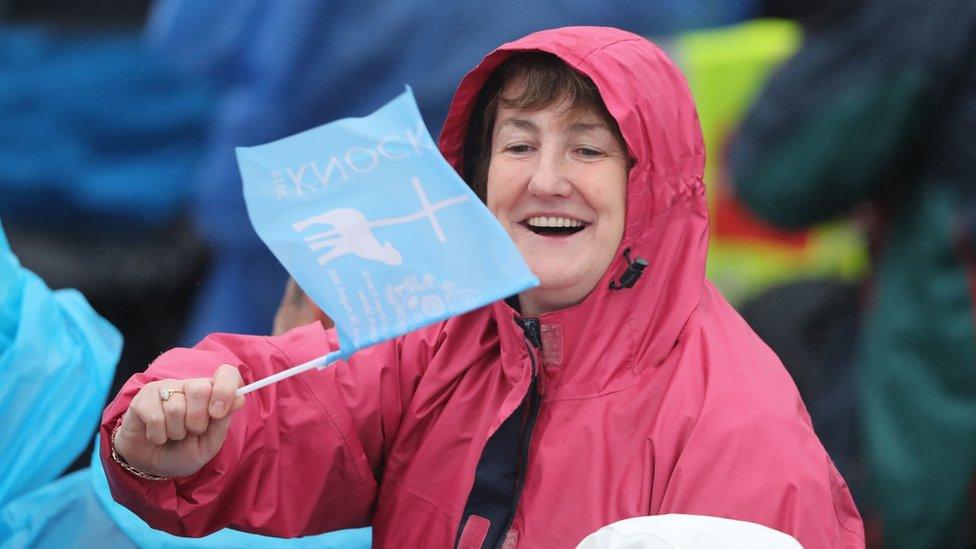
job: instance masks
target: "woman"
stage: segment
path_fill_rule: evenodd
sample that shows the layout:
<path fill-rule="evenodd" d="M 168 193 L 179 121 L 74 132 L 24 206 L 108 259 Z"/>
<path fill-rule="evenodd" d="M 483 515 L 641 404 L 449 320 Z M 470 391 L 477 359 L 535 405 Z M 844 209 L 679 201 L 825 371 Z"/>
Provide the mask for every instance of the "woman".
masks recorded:
<path fill-rule="evenodd" d="M 235 401 L 233 392 L 240 384 L 319 355 L 337 346 L 336 336 L 315 323 L 273 339 L 215 334 L 191 350 L 173 349 L 128 383 L 104 414 L 102 452 L 114 496 L 157 528 L 198 536 L 226 526 L 285 537 L 371 524 L 377 546 L 570 547 L 601 526 L 627 517 L 668 513 L 712 515 L 760 523 L 792 535 L 808 548 L 863 546 L 862 524 L 846 487 L 817 440 L 793 384 L 774 355 L 704 279 L 707 221 L 703 183 L 704 152 L 696 112 L 684 79 L 659 49 L 638 36 L 609 28 L 568 28 L 537 33 L 495 50 L 461 82 L 440 139 L 441 151 L 485 200 L 541 280 L 537 289 L 365 350 L 319 374 L 300 376 Z M 162 402 L 160 389 L 183 389 Z"/>

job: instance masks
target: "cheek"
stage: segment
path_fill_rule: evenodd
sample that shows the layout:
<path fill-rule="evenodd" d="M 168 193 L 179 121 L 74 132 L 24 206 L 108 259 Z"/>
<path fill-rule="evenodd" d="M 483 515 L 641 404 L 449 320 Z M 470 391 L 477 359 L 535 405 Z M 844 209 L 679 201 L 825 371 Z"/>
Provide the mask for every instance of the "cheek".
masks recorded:
<path fill-rule="evenodd" d="M 616 190 L 616 191 L 611 198 L 612 208 L 615 214 L 614 217 L 619 220 L 621 227 L 621 231 L 624 224 L 626 215 L 627 187 L 627 180 L 625 175 L 622 182 Z"/>
<path fill-rule="evenodd" d="M 498 198 L 497 187 L 491 184 L 491 179 L 489 178 L 486 190 L 486 205 L 489 210 L 495 217 L 499 217 L 498 212 L 499 196 Z"/>
<path fill-rule="evenodd" d="M 602 179 L 612 183 L 602 187 L 599 197 L 600 203 L 600 209 L 607 219 L 607 236 L 619 240 L 623 235 L 626 219 L 627 181 L 628 172 L 624 170 Z"/>
<path fill-rule="evenodd" d="M 629 175 L 629 169 L 621 166 L 613 178 L 614 183 L 610 187 L 607 198 L 609 210 L 613 212 L 614 218 L 620 219 L 621 227 L 623 226 L 626 210 L 627 190 L 627 186 Z"/>
<path fill-rule="evenodd" d="M 623 225 L 626 209 L 626 203 L 627 173 L 598 174 L 590 179 L 593 184 L 589 186 L 588 192 L 584 192 L 584 199 L 603 216 L 614 221 L 618 221 Z"/>
<path fill-rule="evenodd" d="M 513 200 L 513 196 L 518 195 L 511 183 L 511 179 L 506 173 L 506 169 L 497 162 L 493 161 L 489 167 L 486 188 L 486 204 L 489 210 L 498 217 L 498 213 L 511 207 Z"/>

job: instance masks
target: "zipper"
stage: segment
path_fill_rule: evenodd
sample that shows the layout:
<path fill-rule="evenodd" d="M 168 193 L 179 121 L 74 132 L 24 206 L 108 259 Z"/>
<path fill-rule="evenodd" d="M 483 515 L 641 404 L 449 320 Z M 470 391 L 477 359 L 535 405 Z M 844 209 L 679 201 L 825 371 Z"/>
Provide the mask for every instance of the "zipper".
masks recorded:
<path fill-rule="evenodd" d="M 540 322 L 537 318 L 525 317 L 523 318 L 516 318 L 516 322 L 521 326 L 525 334 L 525 347 L 531 361 L 532 379 L 527 397 L 529 401 L 528 415 L 521 437 L 519 450 L 518 473 L 511 509 L 511 514 L 495 549 L 501 548 L 514 522 L 524 486 L 529 454 L 529 448 L 532 436 L 541 406 L 541 395 L 539 389 L 539 375 L 536 351 L 541 351 L 541 331 Z"/>

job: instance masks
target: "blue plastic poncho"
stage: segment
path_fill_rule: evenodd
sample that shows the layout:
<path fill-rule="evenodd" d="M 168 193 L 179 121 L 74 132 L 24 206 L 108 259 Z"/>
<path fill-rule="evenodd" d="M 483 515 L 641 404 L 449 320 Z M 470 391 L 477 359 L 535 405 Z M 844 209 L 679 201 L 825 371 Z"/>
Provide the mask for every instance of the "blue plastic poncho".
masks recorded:
<path fill-rule="evenodd" d="M 121 350 L 122 339 L 117 330 L 93 310 L 83 296 L 75 290 L 52 291 L 33 273 L 21 267 L 11 250 L 0 225 L 0 419 L 0 505 L 53 479 L 67 467 L 93 436 Z"/>
<path fill-rule="evenodd" d="M 97 441 L 92 466 L 59 479 L 14 501 L 0 509 L 0 547 L 23 547 L 60 549 L 64 547 L 102 547 L 116 549 L 139 548 L 150 549 L 228 549 L 253 546 L 265 548 L 300 549 L 308 548 L 325 549 L 368 549 L 371 544 L 371 532 L 369 528 L 341 531 L 295 539 L 278 539 L 226 529 L 202 538 L 183 538 L 151 528 L 133 513 L 113 500 L 100 462 Z"/>

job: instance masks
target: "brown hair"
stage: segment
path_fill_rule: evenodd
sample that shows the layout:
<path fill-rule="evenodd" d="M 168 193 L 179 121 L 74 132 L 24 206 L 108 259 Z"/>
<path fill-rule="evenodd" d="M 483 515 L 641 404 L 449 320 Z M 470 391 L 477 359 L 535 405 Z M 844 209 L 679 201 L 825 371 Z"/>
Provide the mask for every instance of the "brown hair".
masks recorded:
<path fill-rule="evenodd" d="M 486 201 L 487 176 L 491 157 L 492 134 L 499 105 L 509 108 L 523 110 L 540 110 L 566 99 L 570 104 L 564 116 L 574 116 L 588 111 L 597 114 L 615 134 L 626 151 L 626 146 L 616 121 L 609 113 L 595 84 L 586 76 L 574 70 L 555 55 L 542 52 L 520 52 L 512 55 L 495 69 L 482 88 L 471 115 L 465 144 L 463 170 L 469 185 L 482 200 Z M 515 96 L 503 97 L 502 92 L 510 85 L 516 86 Z"/>

